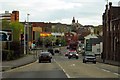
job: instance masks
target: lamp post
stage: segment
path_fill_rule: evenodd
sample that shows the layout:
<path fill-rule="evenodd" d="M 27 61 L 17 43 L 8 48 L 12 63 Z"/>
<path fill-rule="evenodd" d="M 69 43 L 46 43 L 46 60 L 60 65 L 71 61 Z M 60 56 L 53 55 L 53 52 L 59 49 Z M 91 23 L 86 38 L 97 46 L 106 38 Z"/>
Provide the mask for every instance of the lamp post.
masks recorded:
<path fill-rule="evenodd" d="M 28 38 L 29 30 L 28 32 L 29 22 L 29 15 L 31 14 L 27 14 L 27 24 L 25 20 L 24 31 L 24 54 L 27 54 L 28 48 L 28 40 L 29 36 Z M 26 43 L 27 43 L 27 44 L 26 45 Z"/>
<path fill-rule="evenodd" d="M 27 31 L 26 29 L 27 33 L 27 40 L 26 38 L 27 42 L 27 46 L 26 48 L 27 50 L 27 54 L 29 50 L 29 44 L 28 44 L 30 40 L 30 36 L 29 38 L 30 35 L 29 34 L 30 30 L 29 25 L 29 15 L 31 14 L 27 14 L 27 29 L 26 27 Z"/>
<path fill-rule="evenodd" d="M 26 22 L 25 20 L 24 31 L 24 54 L 26 54 Z"/>
<path fill-rule="evenodd" d="M 27 29 L 28 39 L 27 39 L 29 42 L 29 15 L 31 14 L 27 14 Z"/>

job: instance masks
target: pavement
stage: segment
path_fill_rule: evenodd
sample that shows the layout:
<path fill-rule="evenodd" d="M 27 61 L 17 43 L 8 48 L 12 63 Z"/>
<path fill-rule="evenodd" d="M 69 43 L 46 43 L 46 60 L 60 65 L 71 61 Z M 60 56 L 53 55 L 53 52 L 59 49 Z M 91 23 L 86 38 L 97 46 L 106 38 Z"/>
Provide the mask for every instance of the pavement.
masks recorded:
<path fill-rule="evenodd" d="M 96 61 L 97 59 L 97 62 L 108 64 L 116 66 L 120 66 L 120 62 L 115 61 L 111 60 L 105 60 L 103 63 L 103 59 L 102 59 L 99 57 L 97 57 Z"/>
<path fill-rule="evenodd" d="M 30 54 L 28 54 L 23 57 L 16 60 L 8 61 L 3 61 L 2 64 L 2 71 L 6 71 L 12 69 L 25 65 L 29 64 L 36 61 L 38 59 L 34 56 L 36 55 Z"/>

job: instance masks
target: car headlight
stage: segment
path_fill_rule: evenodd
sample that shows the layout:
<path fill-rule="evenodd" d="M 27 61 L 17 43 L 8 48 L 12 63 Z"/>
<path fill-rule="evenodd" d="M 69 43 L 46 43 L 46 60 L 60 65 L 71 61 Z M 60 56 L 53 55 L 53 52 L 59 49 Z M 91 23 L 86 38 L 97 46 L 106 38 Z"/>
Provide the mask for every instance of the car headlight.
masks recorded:
<path fill-rule="evenodd" d="M 70 55 L 72 55 L 71 53 Z"/>
<path fill-rule="evenodd" d="M 76 54 L 77 56 L 79 55 L 77 54 Z"/>

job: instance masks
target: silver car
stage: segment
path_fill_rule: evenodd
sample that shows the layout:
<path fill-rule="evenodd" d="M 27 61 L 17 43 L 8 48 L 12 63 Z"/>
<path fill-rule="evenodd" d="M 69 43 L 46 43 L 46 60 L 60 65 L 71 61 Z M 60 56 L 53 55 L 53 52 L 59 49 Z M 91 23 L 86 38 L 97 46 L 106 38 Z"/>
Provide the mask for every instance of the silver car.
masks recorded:
<path fill-rule="evenodd" d="M 84 56 L 83 59 L 83 63 L 90 62 L 94 62 L 92 63 L 96 64 L 96 57 L 94 53 L 89 51 L 86 51 L 83 56 Z"/>

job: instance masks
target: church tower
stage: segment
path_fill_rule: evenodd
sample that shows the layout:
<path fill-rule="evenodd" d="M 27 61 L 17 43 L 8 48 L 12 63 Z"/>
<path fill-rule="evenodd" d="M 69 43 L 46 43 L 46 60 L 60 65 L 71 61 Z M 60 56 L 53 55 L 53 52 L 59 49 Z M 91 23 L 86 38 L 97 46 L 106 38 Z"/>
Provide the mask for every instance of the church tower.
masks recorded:
<path fill-rule="evenodd" d="M 75 18 L 73 16 L 72 24 L 76 23 L 75 22 Z"/>

